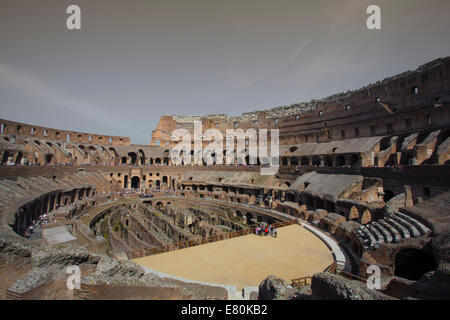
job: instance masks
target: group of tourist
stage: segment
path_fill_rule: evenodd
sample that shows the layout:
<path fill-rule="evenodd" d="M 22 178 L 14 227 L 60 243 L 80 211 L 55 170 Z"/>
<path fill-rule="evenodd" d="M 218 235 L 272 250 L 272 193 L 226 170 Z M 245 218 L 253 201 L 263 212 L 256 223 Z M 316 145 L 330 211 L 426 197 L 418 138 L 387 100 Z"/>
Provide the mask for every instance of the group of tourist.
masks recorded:
<path fill-rule="evenodd" d="M 277 229 L 275 228 L 271 225 L 269 226 L 261 224 L 261 225 L 256 227 L 255 232 L 255 234 L 261 236 L 265 236 L 269 235 L 275 237 L 276 239 L 277 235 Z"/>
<path fill-rule="evenodd" d="M 40 226 L 43 224 L 49 224 L 50 222 L 49 218 L 47 214 L 42 214 L 44 215 L 40 215 L 37 220 L 33 220 L 32 223 L 32 225 L 28 226 L 26 230 L 25 231 L 24 236 L 27 238 L 32 237 L 30 236 L 34 233 L 36 224 Z"/>

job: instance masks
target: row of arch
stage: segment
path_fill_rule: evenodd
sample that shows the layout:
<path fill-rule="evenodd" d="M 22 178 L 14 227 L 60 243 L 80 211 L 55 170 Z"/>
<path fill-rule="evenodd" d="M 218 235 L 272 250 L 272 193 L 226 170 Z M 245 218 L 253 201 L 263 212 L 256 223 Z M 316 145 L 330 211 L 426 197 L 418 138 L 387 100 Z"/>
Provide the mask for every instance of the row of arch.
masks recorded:
<path fill-rule="evenodd" d="M 318 156 L 286 157 L 282 157 L 281 161 L 281 165 L 286 166 L 295 166 L 299 165 L 304 166 L 331 167 L 342 167 L 346 166 L 357 167 L 362 167 L 362 157 L 358 154 L 348 154 L 344 155 L 340 155 L 330 155 Z"/>
<path fill-rule="evenodd" d="M 68 205 L 75 202 L 77 200 L 81 200 L 95 195 L 95 190 L 93 190 L 89 187 L 85 188 L 74 189 L 70 191 L 62 191 L 52 192 L 35 199 L 19 208 L 15 216 L 13 228 L 15 232 L 23 236 L 27 227 L 32 225 L 40 215 L 48 213 L 59 207 Z"/>
<path fill-rule="evenodd" d="M 248 225 L 254 225 L 264 223 L 273 224 L 282 220 L 277 219 L 267 214 L 256 212 L 251 210 L 247 210 L 243 208 L 231 206 L 226 206 L 231 209 L 234 217 L 237 218 L 242 222 Z M 145 200 L 144 203 L 150 206 L 155 208 L 157 210 L 164 211 L 167 207 L 169 205 L 175 200 L 176 201 L 177 199 L 166 200 L 164 199 L 159 200 L 158 198 L 154 200 Z M 184 202 L 188 199 L 183 199 Z"/>
<path fill-rule="evenodd" d="M 166 189 L 175 188 L 175 178 L 168 176 L 162 176 L 161 179 L 147 179 L 147 176 L 139 176 L 135 175 L 130 178 L 130 183 L 128 186 L 128 180 L 126 177 L 124 180 L 124 188 L 139 189 L 154 188 L 161 189 L 159 188 Z"/>

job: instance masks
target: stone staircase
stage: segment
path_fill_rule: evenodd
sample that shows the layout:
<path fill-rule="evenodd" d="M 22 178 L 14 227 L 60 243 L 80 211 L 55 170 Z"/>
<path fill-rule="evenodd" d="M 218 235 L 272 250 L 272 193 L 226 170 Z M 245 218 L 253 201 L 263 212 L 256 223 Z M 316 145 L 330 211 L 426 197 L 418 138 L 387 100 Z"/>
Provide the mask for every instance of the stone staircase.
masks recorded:
<path fill-rule="evenodd" d="M 355 231 L 363 246 L 364 250 L 371 250 L 376 249 L 384 243 L 397 243 L 409 238 L 413 238 L 428 234 L 432 231 L 430 229 L 417 220 L 400 212 L 396 212 L 382 219 L 381 219 L 362 226 Z"/>

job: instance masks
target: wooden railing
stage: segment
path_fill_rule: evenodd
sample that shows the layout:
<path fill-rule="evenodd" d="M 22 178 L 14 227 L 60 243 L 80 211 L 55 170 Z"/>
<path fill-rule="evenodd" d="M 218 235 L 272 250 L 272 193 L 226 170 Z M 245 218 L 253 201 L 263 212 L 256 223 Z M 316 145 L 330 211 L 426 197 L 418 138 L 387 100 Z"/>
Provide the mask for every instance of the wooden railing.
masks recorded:
<path fill-rule="evenodd" d="M 366 278 L 352 274 L 341 269 L 339 265 L 351 265 L 351 263 L 342 261 L 333 261 L 329 266 L 325 268 L 324 272 L 329 272 L 335 274 L 340 275 L 351 280 L 357 280 L 362 282 L 366 282 Z M 307 276 L 303 277 L 294 279 L 291 280 L 291 285 L 296 288 L 300 288 L 306 286 L 310 286 L 311 284 L 312 276 Z"/>
<path fill-rule="evenodd" d="M 353 274 L 345 271 L 341 270 L 338 274 L 342 276 L 351 280 L 355 280 L 366 283 L 367 279 Z"/>
<path fill-rule="evenodd" d="M 371 265 L 375 265 L 379 267 L 381 271 L 381 273 L 387 275 L 391 276 L 395 273 L 393 273 L 393 268 L 389 266 L 376 264 L 364 262 L 365 261 L 361 261 L 360 264 L 360 274 L 365 277 L 367 278 L 368 277 L 367 272 L 368 267 Z"/>
<path fill-rule="evenodd" d="M 310 286 L 311 284 L 312 277 L 311 276 L 308 276 L 299 278 L 295 279 L 292 279 L 292 286 L 295 288 L 300 288 L 306 286 Z"/>
<path fill-rule="evenodd" d="M 351 267 L 351 263 L 347 262 L 339 261 L 334 261 L 325 271 L 345 277 L 351 280 L 357 280 L 362 282 L 366 282 L 366 278 L 359 276 L 356 275 L 339 268 L 337 264 L 350 265 Z"/>
<path fill-rule="evenodd" d="M 158 247 L 154 248 L 148 248 L 136 251 L 134 255 L 136 257 L 140 257 L 158 254 L 162 253 L 195 246 L 227 239 L 233 238 L 250 234 L 254 234 L 254 229 L 248 229 L 240 230 L 213 236 L 204 238 L 189 240 L 185 241 Z M 278 222 L 280 223 L 271 224 L 274 228 L 278 228 L 297 223 L 297 220 L 287 220 L 289 221 Z"/>

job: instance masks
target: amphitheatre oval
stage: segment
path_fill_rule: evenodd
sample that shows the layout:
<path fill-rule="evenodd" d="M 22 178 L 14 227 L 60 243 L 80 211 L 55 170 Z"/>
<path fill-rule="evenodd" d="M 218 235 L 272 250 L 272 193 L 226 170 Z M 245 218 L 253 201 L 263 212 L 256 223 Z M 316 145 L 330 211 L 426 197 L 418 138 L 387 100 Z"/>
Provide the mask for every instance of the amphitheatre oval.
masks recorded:
<path fill-rule="evenodd" d="M 417 69 L 357 90 L 302 104 L 243 114 L 237 117 L 222 115 L 195 116 L 163 115 L 148 145 L 131 144 L 130 138 L 57 129 L 0 119 L 0 290 L 0 295 L 13 299 L 42 298 L 55 299 L 62 298 L 57 291 L 42 292 L 43 288 L 64 283 L 66 279 L 48 265 L 79 265 L 83 268 L 82 289 L 64 294 L 83 299 L 128 299 L 130 294 L 137 299 L 233 299 L 224 290 L 223 286 L 252 287 L 254 292 L 272 274 L 298 290 L 314 288 L 313 280 L 328 282 L 332 278 L 336 285 L 367 289 L 368 267 L 378 265 L 384 283 L 393 285 L 382 292 L 373 290 L 366 298 L 391 296 L 404 299 L 394 278 L 424 282 L 424 286 L 411 285 L 408 298 L 440 299 L 445 295 L 433 290 L 443 266 L 448 265 L 450 163 L 450 56 L 430 62 Z M 169 131 L 176 128 L 188 128 L 193 134 L 194 121 L 200 121 L 204 128 L 233 129 L 279 129 L 280 165 L 272 175 L 263 174 L 267 157 L 260 155 L 252 165 L 248 152 L 235 147 L 232 156 L 243 155 L 243 163 L 209 165 L 204 162 L 177 165 L 170 156 L 171 141 Z M 256 228 L 262 225 L 276 225 L 278 237 L 255 235 Z M 336 292 L 319 292 L 328 286 L 320 286 L 310 297 L 328 298 Z M 15 256 L 16 263 L 3 264 L 9 254 Z M 427 81 L 426 87 L 415 84 Z M 404 87 L 409 82 L 414 88 Z"/>
<path fill-rule="evenodd" d="M 296 278 L 306 277 L 325 270 L 334 260 L 332 253 L 322 240 L 309 231 L 295 224 L 279 228 L 277 238 L 270 236 L 260 236 L 252 234 L 202 245 L 135 259 L 133 261 L 139 265 L 152 270 L 180 278 L 213 284 L 234 285 L 240 290 L 246 287 L 256 287 L 269 275 L 274 275 L 283 279 L 288 282 Z"/>

